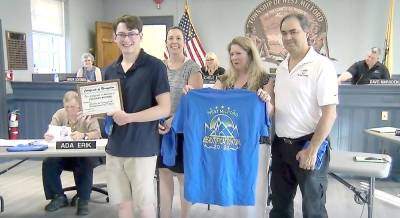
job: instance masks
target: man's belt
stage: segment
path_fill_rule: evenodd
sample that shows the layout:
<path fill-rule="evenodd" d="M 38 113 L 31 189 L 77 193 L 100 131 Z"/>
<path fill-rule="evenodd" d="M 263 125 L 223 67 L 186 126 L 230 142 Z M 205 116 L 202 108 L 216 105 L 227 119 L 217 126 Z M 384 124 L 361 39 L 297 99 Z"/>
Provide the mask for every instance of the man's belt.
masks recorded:
<path fill-rule="evenodd" d="M 302 136 L 298 138 L 294 138 L 280 137 L 277 136 L 278 139 L 282 141 L 286 144 L 291 144 L 289 145 L 296 144 L 297 144 L 311 139 L 314 133 L 309 134 L 304 136 Z"/>

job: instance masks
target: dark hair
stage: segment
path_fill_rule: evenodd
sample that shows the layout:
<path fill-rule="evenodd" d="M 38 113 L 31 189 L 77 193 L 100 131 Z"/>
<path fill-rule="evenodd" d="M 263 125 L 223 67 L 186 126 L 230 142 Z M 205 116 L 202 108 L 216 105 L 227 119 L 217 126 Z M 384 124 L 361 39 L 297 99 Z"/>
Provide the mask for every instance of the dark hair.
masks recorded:
<path fill-rule="evenodd" d="M 288 14 L 281 20 L 280 25 L 280 29 L 282 29 L 282 25 L 284 21 L 290 18 L 294 18 L 298 20 L 303 31 L 307 32 L 310 26 L 309 22 L 305 15 L 299 14 Z"/>
<path fill-rule="evenodd" d="M 183 37 L 184 37 L 184 33 L 183 29 L 179 26 L 171 26 L 173 27 L 169 27 L 167 30 L 166 34 L 166 38 L 167 40 L 168 33 L 172 30 L 177 30 L 181 31 Z"/>
<path fill-rule="evenodd" d="M 143 24 L 142 20 L 139 17 L 135 16 L 128 15 L 124 15 L 122 16 L 117 18 L 113 23 L 113 30 L 115 34 L 116 32 L 116 30 L 119 23 L 125 23 L 129 31 L 130 30 L 136 29 L 140 32 L 142 32 Z"/>

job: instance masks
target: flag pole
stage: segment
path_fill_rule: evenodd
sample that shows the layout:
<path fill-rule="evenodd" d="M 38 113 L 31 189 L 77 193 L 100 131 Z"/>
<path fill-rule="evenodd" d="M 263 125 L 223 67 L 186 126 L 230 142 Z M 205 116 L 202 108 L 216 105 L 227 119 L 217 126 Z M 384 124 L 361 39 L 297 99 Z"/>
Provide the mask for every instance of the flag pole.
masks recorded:
<path fill-rule="evenodd" d="M 188 0 L 185 0 L 185 5 L 184 7 L 186 12 L 187 12 L 189 19 L 190 23 L 191 23 L 193 24 L 190 12 L 190 8 L 189 5 Z M 195 29 L 193 25 L 193 29 L 195 33 L 198 37 L 199 44 L 200 43 L 201 43 L 200 37 L 197 32 L 196 29 L 196 27 Z"/>
<path fill-rule="evenodd" d="M 387 67 L 390 74 L 392 74 L 393 62 L 393 24 L 394 8 L 394 4 L 395 4 L 394 0 L 390 0 L 389 7 L 389 12 L 387 20 L 386 34 L 385 37 L 385 51 L 383 63 Z"/>
<path fill-rule="evenodd" d="M 188 0 L 185 0 L 185 4 L 184 7 L 185 11 L 187 11 L 189 15 L 189 5 Z"/>

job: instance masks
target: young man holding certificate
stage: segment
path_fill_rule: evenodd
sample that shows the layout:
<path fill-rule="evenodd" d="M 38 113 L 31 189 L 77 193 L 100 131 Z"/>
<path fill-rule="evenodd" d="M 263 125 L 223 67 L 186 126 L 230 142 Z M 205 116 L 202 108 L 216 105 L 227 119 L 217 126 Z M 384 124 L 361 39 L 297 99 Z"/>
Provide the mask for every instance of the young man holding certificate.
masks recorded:
<path fill-rule="evenodd" d="M 140 46 L 143 37 L 142 28 L 143 24 L 139 17 L 125 15 L 120 17 L 113 23 L 114 39 L 122 54 L 116 61 L 105 69 L 105 80 L 119 79 L 121 83 L 123 110 L 108 112 L 108 116 L 112 116 L 114 123 L 108 140 L 106 162 L 109 195 L 111 203 L 117 205 L 119 217 L 133 217 L 134 212 L 139 217 L 155 217 L 154 198 L 154 189 L 153 182 L 157 157 L 159 150 L 158 120 L 169 115 L 171 106 L 168 81 L 166 68 L 162 61 L 146 53 Z"/>

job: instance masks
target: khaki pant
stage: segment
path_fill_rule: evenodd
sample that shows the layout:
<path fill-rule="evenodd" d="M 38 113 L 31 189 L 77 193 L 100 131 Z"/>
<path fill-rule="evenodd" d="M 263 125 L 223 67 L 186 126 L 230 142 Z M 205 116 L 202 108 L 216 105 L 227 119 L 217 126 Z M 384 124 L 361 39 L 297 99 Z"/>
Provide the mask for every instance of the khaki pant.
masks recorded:
<path fill-rule="evenodd" d="M 154 204 L 154 198 L 155 194 L 154 189 L 154 179 L 157 156 L 145 157 L 117 157 L 107 154 L 106 155 L 107 187 L 111 204 L 118 204 L 129 201 L 133 202 L 134 211 L 136 210 L 147 207 Z"/>

